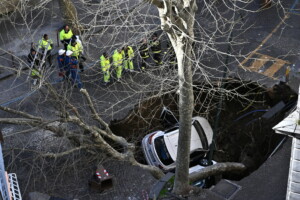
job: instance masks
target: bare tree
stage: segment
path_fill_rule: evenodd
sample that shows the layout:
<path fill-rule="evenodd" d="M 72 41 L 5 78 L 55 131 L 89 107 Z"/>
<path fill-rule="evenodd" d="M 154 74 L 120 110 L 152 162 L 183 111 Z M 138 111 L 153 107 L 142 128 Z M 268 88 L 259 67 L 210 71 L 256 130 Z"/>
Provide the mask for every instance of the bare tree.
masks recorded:
<path fill-rule="evenodd" d="M 189 190 L 189 178 L 188 180 L 190 146 L 191 134 L 191 125 L 194 102 L 192 80 L 192 62 L 193 58 L 192 53 L 193 51 L 194 31 L 195 13 L 197 9 L 196 1 L 192 0 L 176 1 L 155 1 L 151 2 L 156 5 L 159 11 L 159 15 L 161 20 L 161 27 L 168 35 L 176 54 L 178 67 L 179 91 L 179 108 L 180 118 L 179 139 L 176 166 L 176 171 L 174 189 L 175 194 L 186 194 Z"/>
<path fill-rule="evenodd" d="M 63 1 L 59 1 L 61 9 L 62 14 L 63 12 L 65 24 L 69 24 L 73 28 L 74 32 L 74 34 L 80 34 L 83 28 L 78 18 L 77 10 L 74 5 L 72 1 L 70 0 L 61 0 Z"/>
<path fill-rule="evenodd" d="M 222 72 L 219 68 L 224 66 L 223 59 L 229 55 L 232 61 L 238 63 L 240 58 L 245 56 L 239 52 L 227 53 L 225 47 L 230 43 L 237 46 L 243 44 L 237 38 L 229 43 L 227 39 L 236 27 L 240 27 L 236 34 L 242 34 L 245 30 L 240 14 L 247 12 L 245 3 L 238 1 L 231 2 L 203 1 L 197 12 L 197 2 L 193 0 L 172 1 L 168 0 L 152 0 L 147 4 L 142 1 L 105 1 L 98 2 L 80 0 L 76 1 L 65 0 L 59 1 L 65 15 L 63 20 L 55 8 L 57 1 L 38 2 L 33 8 L 23 2 L 23 8 L 8 16 L 16 30 L 20 28 L 18 23 L 25 25 L 26 33 L 20 31 L 17 35 L 6 37 L 18 39 L 28 45 L 27 37 L 35 42 L 40 34 L 35 31 L 41 29 L 53 17 L 51 28 L 58 26 L 65 22 L 71 24 L 73 29 L 80 33 L 83 26 L 85 30 L 82 35 L 84 45 L 89 57 L 87 65 L 88 71 L 83 77 L 86 88 L 79 92 L 71 87 L 55 82 L 54 84 L 51 78 L 56 76 L 56 69 L 45 69 L 44 74 L 47 78 L 43 83 L 41 88 L 36 88 L 36 94 L 11 107 L 0 107 L 5 113 L 0 120 L 0 124 L 16 124 L 21 125 L 22 129 L 21 133 L 39 129 L 49 130 L 56 137 L 67 139 L 70 146 L 54 151 L 41 151 L 43 158 L 58 158 L 71 155 L 75 152 L 84 150 L 94 155 L 98 154 L 100 150 L 114 159 L 126 161 L 149 171 L 157 178 L 163 177 L 163 173 L 160 169 L 140 163 L 134 154 L 137 148 L 138 141 L 133 141 L 113 133 L 108 124 L 112 119 L 124 117 L 128 111 L 145 100 L 176 92 L 179 94 L 180 131 L 175 187 L 173 191 L 177 194 L 185 194 L 189 189 L 189 178 L 188 173 L 191 120 L 194 109 L 194 102 L 199 101 L 199 97 L 193 98 L 193 80 L 202 81 L 198 89 L 204 91 L 217 98 L 222 93 L 229 98 L 237 96 L 244 100 L 254 102 L 249 96 L 238 94 L 235 89 L 219 89 L 218 85 Z M 99 80 L 102 76 L 99 66 L 99 57 L 105 50 L 110 54 L 116 49 L 128 44 L 136 47 L 136 58 L 138 58 L 138 47 L 142 38 L 161 29 L 166 33 L 171 42 L 177 57 L 178 69 L 170 68 L 167 63 L 159 67 L 150 66 L 145 73 L 135 74 L 107 88 L 99 87 Z M 20 68 L 11 69 L 21 75 L 10 82 L 20 82 L 21 90 L 28 90 L 26 78 L 29 72 L 20 70 L 29 65 L 20 57 L 21 51 L 12 53 Z M 201 105 L 202 115 L 208 117 L 208 113 L 216 108 L 217 104 L 208 97 L 207 104 Z M 25 105 L 31 105 L 32 97 L 35 109 L 27 111 Z M 209 59 L 218 60 L 217 64 L 209 64 Z M 226 166 L 220 165 L 220 171 L 225 171 Z M 232 168 L 245 169 L 241 164 Z M 228 8 L 226 12 L 221 11 L 220 6 Z M 158 8 L 158 12 L 154 9 L 153 4 Z M 150 128 L 151 123 L 145 119 Z M 8 52 L 3 46 L 2 51 Z M 197 13 L 201 20 L 197 20 Z"/>

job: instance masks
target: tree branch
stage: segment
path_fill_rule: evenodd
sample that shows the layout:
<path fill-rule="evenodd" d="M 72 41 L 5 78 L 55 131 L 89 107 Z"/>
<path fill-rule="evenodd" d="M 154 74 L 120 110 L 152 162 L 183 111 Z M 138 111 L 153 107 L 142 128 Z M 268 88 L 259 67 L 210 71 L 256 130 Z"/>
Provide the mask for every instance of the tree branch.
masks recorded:
<path fill-rule="evenodd" d="M 23 116 L 24 117 L 31 119 L 40 120 L 41 122 L 42 118 L 34 116 L 24 112 L 15 110 L 7 107 L 0 106 L 0 109 L 7 112 Z"/>
<path fill-rule="evenodd" d="M 128 143 L 125 138 L 117 136 L 114 134 L 113 133 L 109 127 L 109 126 L 99 115 L 95 108 L 94 104 L 91 99 L 89 94 L 86 89 L 80 89 L 81 93 L 83 93 L 86 98 L 88 102 L 88 104 L 91 110 L 93 119 L 94 119 L 100 123 L 100 125 L 105 127 L 105 129 L 104 131 L 101 129 L 95 126 L 92 127 L 95 131 L 102 134 L 103 135 L 108 137 L 119 144 L 121 144 L 125 151 L 128 151 L 129 148 L 131 148 L 132 144 Z"/>
<path fill-rule="evenodd" d="M 96 110 L 94 105 L 86 89 L 80 89 L 81 93 L 83 93 L 86 98 L 88 102 L 88 104 L 90 108 L 93 115 L 92 116 L 95 120 L 99 122 L 100 124 L 101 125 L 105 127 L 105 131 L 109 134 L 113 134 L 107 123 L 101 118 L 100 117 Z"/>
<path fill-rule="evenodd" d="M 92 135 L 94 138 L 94 142 L 95 142 L 105 151 L 110 155 L 116 158 L 116 159 L 123 160 L 125 156 L 121 153 L 120 153 L 109 145 L 98 132 L 97 130 L 93 129 L 94 128 L 84 123 L 78 118 L 75 116 L 70 116 L 66 119 L 70 122 L 76 123 L 78 125 L 85 130 L 89 131 Z"/>
<path fill-rule="evenodd" d="M 68 155 L 76 151 L 83 149 L 91 148 L 91 145 L 84 145 L 71 149 L 70 150 L 58 153 L 50 153 L 42 154 L 42 157 L 46 157 L 57 158 Z"/>
<path fill-rule="evenodd" d="M 218 163 L 214 165 L 209 166 L 204 168 L 199 172 L 190 174 L 189 177 L 190 182 L 192 182 L 209 177 L 210 176 L 217 175 L 221 174 L 225 172 L 242 171 L 246 170 L 246 169 L 245 165 L 241 163 L 227 162 L 225 163 Z"/>
<path fill-rule="evenodd" d="M 1 123 L 12 124 L 24 125 L 28 125 L 37 126 L 39 124 L 41 124 L 41 122 L 42 121 L 33 119 L 21 118 L 0 118 L 0 125 Z"/>
<path fill-rule="evenodd" d="M 159 8 L 164 8 L 164 6 L 163 1 L 159 0 L 144 0 L 148 3 L 150 3 L 154 5 Z"/>

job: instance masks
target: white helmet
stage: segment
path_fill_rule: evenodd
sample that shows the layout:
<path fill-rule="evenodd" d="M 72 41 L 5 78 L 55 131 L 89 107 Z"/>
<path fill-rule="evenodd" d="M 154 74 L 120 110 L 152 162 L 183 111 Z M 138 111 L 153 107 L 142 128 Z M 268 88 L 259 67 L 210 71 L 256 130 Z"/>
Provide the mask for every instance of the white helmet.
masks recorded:
<path fill-rule="evenodd" d="M 64 49 L 60 49 L 58 52 L 59 55 L 63 55 L 66 51 Z"/>
<path fill-rule="evenodd" d="M 70 56 L 74 53 L 70 50 L 67 50 L 66 55 L 68 56 Z"/>

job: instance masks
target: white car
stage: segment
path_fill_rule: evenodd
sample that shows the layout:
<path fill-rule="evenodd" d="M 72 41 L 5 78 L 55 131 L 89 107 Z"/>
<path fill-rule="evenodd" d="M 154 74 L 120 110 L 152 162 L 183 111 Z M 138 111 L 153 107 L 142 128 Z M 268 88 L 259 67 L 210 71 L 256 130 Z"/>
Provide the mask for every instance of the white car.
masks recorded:
<path fill-rule="evenodd" d="M 175 163 L 177 155 L 178 139 L 179 134 L 179 130 L 178 126 L 173 128 L 166 131 L 158 131 L 151 133 L 147 135 L 143 138 L 142 143 L 143 150 L 146 160 L 149 165 L 157 166 L 165 171 L 171 170 L 175 168 Z M 191 144 L 190 149 L 191 161 L 195 157 L 203 156 L 209 149 L 209 147 L 212 142 L 213 135 L 213 131 L 209 123 L 205 118 L 197 116 L 192 118 Z"/>

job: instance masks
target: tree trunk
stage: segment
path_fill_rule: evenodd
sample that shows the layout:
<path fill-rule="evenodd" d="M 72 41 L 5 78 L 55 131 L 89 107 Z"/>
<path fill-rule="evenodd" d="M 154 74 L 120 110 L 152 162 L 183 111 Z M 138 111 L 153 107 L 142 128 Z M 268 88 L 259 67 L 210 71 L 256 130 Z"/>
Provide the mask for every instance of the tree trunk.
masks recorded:
<path fill-rule="evenodd" d="M 177 154 L 175 180 L 173 191 L 176 194 L 186 194 L 189 190 L 189 162 L 191 130 L 191 123 L 194 104 L 194 100 L 192 82 L 192 45 L 194 38 L 194 33 L 193 29 L 195 20 L 195 13 L 197 9 L 196 0 L 170 1 L 162 1 L 156 0 L 151 2 L 158 7 L 161 23 L 161 27 L 168 35 L 176 54 L 178 67 L 179 85 L 179 109 L 180 119 L 179 136 Z"/>
<path fill-rule="evenodd" d="M 1 0 L 0 3 L 0 15 L 4 15 L 10 12 L 12 12 L 16 10 L 18 5 L 20 2 L 20 0 Z"/>
<path fill-rule="evenodd" d="M 177 194 L 182 194 L 187 192 L 189 187 L 189 182 L 188 175 L 190 158 L 189 154 L 191 135 L 191 125 L 192 115 L 194 104 L 194 100 L 192 84 L 192 68 L 190 58 L 192 48 L 189 41 L 179 41 L 177 45 L 176 51 L 178 63 L 179 89 L 179 108 L 180 120 L 179 135 L 176 165 L 175 181 L 174 188 L 174 192 Z"/>
<path fill-rule="evenodd" d="M 73 0 L 59 0 L 60 5 L 61 9 L 61 13 L 62 12 L 64 16 L 64 20 L 65 24 L 67 24 L 71 27 L 74 34 L 79 35 L 81 32 L 83 28 L 80 23 L 78 19 L 77 9 L 76 8 L 72 1 Z"/>

